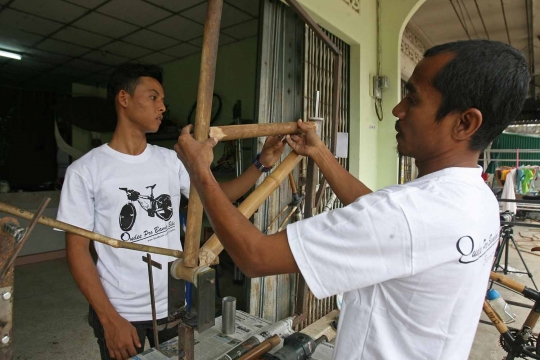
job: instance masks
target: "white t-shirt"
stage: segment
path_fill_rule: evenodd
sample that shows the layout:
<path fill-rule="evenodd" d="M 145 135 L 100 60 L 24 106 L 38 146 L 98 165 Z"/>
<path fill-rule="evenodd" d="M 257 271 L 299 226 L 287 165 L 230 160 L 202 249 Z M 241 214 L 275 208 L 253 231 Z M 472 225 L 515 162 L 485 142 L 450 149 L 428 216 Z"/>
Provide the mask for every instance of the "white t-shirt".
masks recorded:
<path fill-rule="evenodd" d="M 106 144 L 91 151 L 68 167 L 62 191 L 58 214 L 58 220 L 116 239 L 171 249 L 181 249 L 180 238 L 179 209 L 181 193 L 189 197 L 189 175 L 174 151 L 149 144 L 143 153 L 137 156 L 128 155 L 115 151 Z M 127 249 L 115 248 L 95 242 L 95 248 L 99 256 L 97 268 L 103 286 L 112 304 L 121 316 L 130 321 L 140 321 L 151 320 L 151 311 L 147 264 L 141 260 L 146 253 Z M 152 254 L 152 260 L 162 264 L 162 270 L 153 268 L 157 318 L 162 318 L 168 316 L 168 284 L 167 263 L 175 259 L 168 256 Z"/>
<path fill-rule="evenodd" d="M 290 247 L 301 272 L 316 297 L 321 298 L 345 292 L 344 301 L 340 316 L 334 358 L 352 360 L 361 359 L 462 360 L 467 359 L 478 324 L 493 257 L 499 237 L 499 210 L 497 200 L 481 178 L 481 169 L 467 168 L 448 168 L 420 178 L 404 185 L 392 186 L 362 197 L 348 206 L 288 226 L 287 231 Z"/>

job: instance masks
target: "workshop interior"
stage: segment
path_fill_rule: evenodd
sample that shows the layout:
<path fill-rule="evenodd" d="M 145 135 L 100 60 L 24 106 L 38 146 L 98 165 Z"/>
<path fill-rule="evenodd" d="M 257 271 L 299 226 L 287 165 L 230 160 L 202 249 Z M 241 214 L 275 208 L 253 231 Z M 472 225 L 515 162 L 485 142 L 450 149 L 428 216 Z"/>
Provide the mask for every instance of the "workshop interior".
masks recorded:
<path fill-rule="evenodd" d="M 219 181 L 233 180 L 245 171 L 262 148 L 266 136 L 298 133 L 297 118 L 312 123 L 320 137 L 345 168 L 374 188 L 411 181 L 418 176 L 413 159 L 396 154 L 393 106 L 407 93 L 405 83 L 429 46 L 455 40 L 490 38 L 508 43 L 524 53 L 532 73 L 530 93 L 519 118 L 485 150 L 479 163 L 495 196 L 513 200 L 501 203 L 501 245 L 491 279 L 535 301 L 540 300 L 534 280 L 535 269 L 522 246 L 514 238 L 512 228 L 516 222 L 527 224 L 532 243 L 536 247 L 540 205 L 540 180 L 537 175 L 540 158 L 540 99 L 536 96 L 540 42 L 539 2 L 532 0 L 404 0 L 398 4 L 385 0 L 0 0 L 0 359 L 31 359 L 98 358 L 98 353 L 80 351 L 82 342 L 96 343 L 86 320 L 88 305 L 73 283 L 66 264 L 65 231 L 114 247 L 140 252 L 141 263 L 148 268 L 148 278 L 140 279 L 142 286 L 151 288 L 149 301 L 155 307 L 153 277 L 157 271 L 168 272 L 169 320 L 179 323 L 178 337 L 148 349 L 136 359 L 331 359 L 343 296 L 316 299 L 300 274 L 247 278 L 222 247 L 196 199 L 183 197 L 178 211 L 182 225 L 181 250 L 139 245 L 95 233 L 56 220 L 63 180 L 68 166 L 87 152 L 110 141 L 116 126 L 116 113 L 107 101 L 107 82 L 115 66 L 128 62 L 156 64 L 163 68 L 166 109 L 158 132 L 146 134 L 148 143 L 172 149 L 183 127 L 190 124 L 200 128 L 198 140 L 217 137 L 212 172 Z M 313 162 L 286 149 L 279 164 L 234 205 L 265 235 L 282 231 L 288 224 L 343 206 Z M 487 309 L 483 325 L 490 329 L 477 349 L 474 344 L 471 359 L 488 359 L 485 354 L 513 352 L 512 329 L 489 326 L 502 318 Z M 122 215 L 151 216 L 163 195 L 148 188 L 130 200 L 130 189 L 125 189 L 128 200 Z M 524 268 L 520 281 L 528 283 L 527 289 L 495 274 L 498 270 L 511 274 L 513 267 Z M 58 323 L 63 316 L 75 317 L 80 324 L 73 330 Z M 153 254 L 171 255 L 176 261 L 162 264 L 151 259 Z M 538 334 L 530 334 L 530 347 L 536 349 Z M 61 315 L 62 303 L 77 304 Z M 511 171 L 521 171 L 525 180 L 512 178 Z M 519 258 L 509 260 L 508 251 L 516 252 Z M 66 290 L 65 299 L 54 295 Z M 31 341 L 38 332 L 42 341 Z M 130 224 L 120 224 L 129 232 Z"/>

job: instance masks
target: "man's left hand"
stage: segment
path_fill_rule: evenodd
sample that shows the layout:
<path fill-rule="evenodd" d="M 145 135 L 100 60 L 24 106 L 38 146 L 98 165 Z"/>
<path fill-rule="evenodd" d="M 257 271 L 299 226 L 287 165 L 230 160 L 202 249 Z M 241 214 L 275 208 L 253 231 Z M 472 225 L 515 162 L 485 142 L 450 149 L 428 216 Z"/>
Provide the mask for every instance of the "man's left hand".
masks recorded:
<path fill-rule="evenodd" d="M 191 176 L 198 174 L 201 171 L 209 170 L 213 160 L 213 147 L 217 144 L 217 140 L 214 138 L 210 138 L 205 141 L 198 141 L 194 139 L 191 133 L 192 125 L 188 125 L 183 128 L 177 142 L 174 146 L 174 150 L 176 151 L 178 157 L 182 162 Z"/>
<path fill-rule="evenodd" d="M 276 135 L 278 136 L 268 136 L 263 146 L 259 160 L 261 164 L 267 167 L 272 167 L 280 158 L 284 150 L 284 143 L 282 140 L 282 136 Z"/>

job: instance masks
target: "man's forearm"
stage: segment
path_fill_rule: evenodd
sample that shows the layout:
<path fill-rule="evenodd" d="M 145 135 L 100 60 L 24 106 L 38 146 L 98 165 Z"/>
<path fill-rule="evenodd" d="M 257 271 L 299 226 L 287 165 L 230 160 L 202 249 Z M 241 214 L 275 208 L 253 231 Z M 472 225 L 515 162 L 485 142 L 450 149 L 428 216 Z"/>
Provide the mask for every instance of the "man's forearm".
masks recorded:
<path fill-rule="evenodd" d="M 69 267 L 73 277 L 79 288 L 98 316 L 103 326 L 113 318 L 120 316 L 110 302 L 101 283 L 96 267 L 92 259 L 88 246 L 89 240 L 84 238 L 76 239 L 79 235 L 67 234 L 66 247 L 67 256 Z"/>
<path fill-rule="evenodd" d="M 255 277 L 265 275 L 298 272 L 298 268 L 290 250 L 285 232 L 272 235 L 265 235 L 232 205 L 218 185 L 209 169 L 206 173 L 198 175 L 195 185 L 203 203 L 205 211 L 214 230 L 227 251 L 233 260 L 248 277 Z"/>
<path fill-rule="evenodd" d="M 313 156 L 313 160 L 314 160 L 330 186 L 338 198 L 344 205 L 348 205 L 353 202 L 359 197 L 371 193 L 372 191 L 356 178 L 352 175 L 337 161 L 332 153 L 325 147 L 315 156 Z"/>
<path fill-rule="evenodd" d="M 227 197 L 232 203 L 249 191 L 253 186 L 259 178 L 262 173 L 254 166 L 252 165 L 238 177 L 232 180 L 225 182 L 219 184 L 221 188 Z"/>

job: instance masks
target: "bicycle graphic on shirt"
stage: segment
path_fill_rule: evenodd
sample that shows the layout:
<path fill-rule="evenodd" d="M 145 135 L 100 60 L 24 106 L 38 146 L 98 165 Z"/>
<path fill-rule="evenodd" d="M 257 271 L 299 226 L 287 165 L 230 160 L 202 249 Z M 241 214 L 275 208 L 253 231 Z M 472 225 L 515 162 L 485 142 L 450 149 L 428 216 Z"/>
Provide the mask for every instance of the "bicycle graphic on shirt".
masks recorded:
<path fill-rule="evenodd" d="M 157 215 L 160 219 L 167 221 L 172 217 L 173 212 L 172 207 L 171 195 L 163 194 L 154 199 L 153 190 L 157 184 L 145 187 L 148 189 L 149 187 L 151 192 L 149 196 L 140 194 L 139 192 L 131 189 L 123 188 L 118 189 L 125 191 L 129 202 L 123 206 L 120 212 L 119 221 L 120 228 L 126 232 L 131 230 L 135 222 L 137 214 L 135 206 L 133 202 L 137 201 L 142 208 L 146 211 L 149 217 L 153 217 Z"/>

